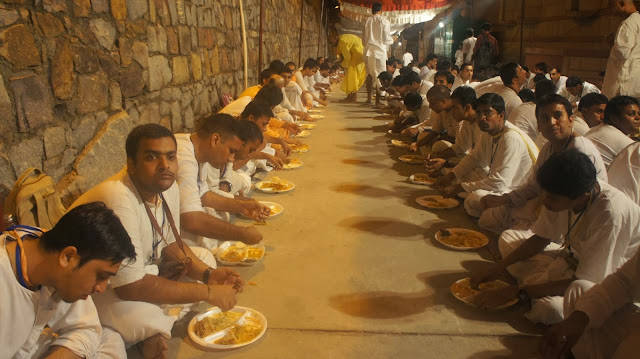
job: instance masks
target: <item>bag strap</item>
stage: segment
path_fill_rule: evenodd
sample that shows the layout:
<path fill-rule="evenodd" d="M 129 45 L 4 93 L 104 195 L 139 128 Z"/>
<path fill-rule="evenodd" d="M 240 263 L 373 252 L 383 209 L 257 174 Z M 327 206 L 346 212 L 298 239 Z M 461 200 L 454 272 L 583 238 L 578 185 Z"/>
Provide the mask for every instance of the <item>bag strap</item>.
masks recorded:
<path fill-rule="evenodd" d="M 10 214 L 15 215 L 17 202 L 16 201 L 17 195 L 21 187 L 28 178 L 34 173 L 38 175 L 43 174 L 38 168 L 30 167 L 22 173 L 15 183 L 11 191 L 5 200 L 4 205 L 4 214 Z"/>

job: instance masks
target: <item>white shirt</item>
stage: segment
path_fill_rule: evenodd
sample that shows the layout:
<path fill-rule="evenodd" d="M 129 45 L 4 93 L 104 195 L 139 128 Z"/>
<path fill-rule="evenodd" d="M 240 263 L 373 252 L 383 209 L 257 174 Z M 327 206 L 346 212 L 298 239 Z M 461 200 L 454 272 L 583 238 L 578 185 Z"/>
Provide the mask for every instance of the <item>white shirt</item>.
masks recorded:
<path fill-rule="evenodd" d="M 535 115 L 535 111 L 536 105 L 532 102 L 528 102 L 520 105 L 513 110 L 508 117 L 508 121 L 513 124 L 520 129 L 525 133 L 532 139 L 537 142 L 538 137 L 541 136 L 540 132 L 538 130 L 537 120 Z"/>
<path fill-rule="evenodd" d="M 387 60 L 387 51 L 388 45 L 392 45 L 394 41 L 390 33 L 390 25 L 389 20 L 382 16 L 378 13 L 368 18 L 365 23 L 364 32 L 364 55 L 382 59 L 385 61 Z"/>
<path fill-rule="evenodd" d="M 424 98 L 422 99 L 426 98 L 428 92 L 434 85 L 432 82 L 428 81 L 422 80 L 417 92 Z"/>
<path fill-rule="evenodd" d="M 413 55 L 409 52 L 405 52 L 403 55 L 402 60 L 403 58 L 403 66 L 408 66 L 413 60 Z"/>
<path fill-rule="evenodd" d="M 591 140 L 599 151 L 607 168 L 609 167 L 615 157 L 626 147 L 634 141 L 615 127 L 607 124 L 603 124 L 598 126 L 591 128 L 585 136 Z"/>
<path fill-rule="evenodd" d="M 472 63 L 473 50 L 475 46 L 477 39 L 477 38 L 473 36 L 463 40 L 463 47 L 462 52 L 467 55 L 464 59 L 464 63 Z"/>
<path fill-rule="evenodd" d="M 441 111 L 437 117 L 437 120 L 433 122 L 432 129 L 434 132 L 439 133 L 446 131 L 448 136 L 453 137 L 457 139 L 458 134 L 460 130 L 462 124 L 454 118 L 452 109 L 446 111 Z"/>
<path fill-rule="evenodd" d="M 571 103 L 578 103 L 581 99 L 581 98 L 590 93 L 595 93 L 599 94 L 600 90 L 594 85 L 585 81 L 585 82 L 582 83 L 583 89 L 579 96 L 575 96 L 571 94 L 570 94 L 566 87 L 562 90 L 560 94 L 564 97 L 568 99 Z"/>
<path fill-rule="evenodd" d="M 297 70 L 294 75 L 296 80 L 295 82 L 298 84 L 303 91 L 311 91 L 308 87 L 304 77 L 301 72 L 300 70 Z"/>
<path fill-rule="evenodd" d="M 84 194 L 73 203 L 72 208 L 87 203 L 99 201 L 104 202 L 119 218 L 130 237 L 136 252 L 136 261 L 132 263 L 123 263 L 118 272 L 110 281 L 111 287 L 115 288 L 135 282 L 141 279 L 147 274 L 158 275 L 158 268 L 155 261 L 161 257 L 162 250 L 169 244 L 175 242 L 175 238 L 172 232 L 168 218 L 160 201 L 156 204 L 149 203 L 150 208 L 158 224 L 161 228 L 167 242 L 166 244 L 153 228 L 142 200 L 125 168 L 118 173 L 104 181 Z M 174 183 L 170 188 L 162 193 L 171 212 L 178 230 L 180 226 L 180 197 L 178 185 Z"/>
<path fill-rule="evenodd" d="M 96 309 L 91 298 L 76 301 L 72 303 L 66 303 L 57 296 L 53 288 L 42 286 L 38 291 L 31 291 L 21 286 L 14 274 L 6 249 L 7 233 L 0 235 L 0 288 L 3 303 L 0 307 L 0 345 L 2 357 L 15 359 L 24 358 L 40 357 L 43 353 L 44 346 L 58 345 L 67 348 L 80 357 L 89 358 L 98 350 L 101 341 L 102 329 Z M 59 335 L 50 343 L 45 341 L 51 337 L 41 334 L 45 326 L 49 326 L 53 332 Z M 19 235 L 23 236 L 25 232 L 19 231 Z"/>
<path fill-rule="evenodd" d="M 243 96 L 233 101 L 218 112 L 221 113 L 228 114 L 234 117 L 239 117 L 242 113 L 246 107 L 253 99 L 249 96 Z"/>
<path fill-rule="evenodd" d="M 303 106 L 301 98 L 303 91 L 302 89 L 296 82 L 290 81 L 284 88 L 285 93 L 288 100 L 296 111 L 301 111 L 306 112 L 306 108 Z"/>
<path fill-rule="evenodd" d="M 393 74 L 393 78 L 391 79 L 395 79 L 398 76 L 400 75 L 400 71 L 399 69 L 395 69 L 394 73 Z"/>
<path fill-rule="evenodd" d="M 464 119 L 461 123 L 460 129 L 456 138 L 455 142 L 451 148 L 455 151 L 457 155 L 465 155 L 469 153 L 475 146 L 479 139 L 479 136 L 481 136 L 482 132 L 477 125 L 477 122 L 471 123 L 465 120 Z"/>
<path fill-rule="evenodd" d="M 456 61 L 455 64 L 456 66 L 460 66 L 462 65 L 464 60 L 462 50 L 457 50 L 455 53 L 455 57 Z"/>
<path fill-rule="evenodd" d="M 504 85 L 502 82 L 498 83 L 497 82 L 481 88 L 476 87 L 477 98 L 487 93 L 495 93 L 501 96 L 505 103 L 505 119 L 508 119 L 510 114 L 519 106 L 522 104 L 522 101 L 516 92 L 512 89 Z"/>
<path fill-rule="evenodd" d="M 561 96 L 563 92 L 566 88 L 566 82 L 568 78 L 567 76 L 560 76 L 559 80 L 558 81 L 555 85 L 556 85 L 556 94 L 561 94 Z"/>
<path fill-rule="evenodd" d="M 640 14 L 634 12 L 623 21 L 618 28 L 613 46 L 611 50 L 606 69 L 602 93 L 609 98 L 611 98 L 619 94 L 635 97 L 640 97 L 640 84 L 637 80 L 640 76 L 640 46 L 638 46 L 638 38 L 640 38 Z"/>
<path fill-rule="evenodd" d="M 465 182 L 461 184 L 466 192 L 470 192 L 480 189 L 496 193 L 506 193 L 512 188 L 520 185 L 526 181 L 527 175 L 534 164 L 538 154 L 538 149 L 530 138 L 509 122 L 505 122 L 505 132 L 495 143 L 493 137 L 486 132 L 482 133 L 474 149 L 455 166 L 452 171 L 459 180 L 475 168 L 489 168 L 489 174 L 479 181 Z"/>
<path fill-rule="evenodd" d="M 459 87 L 464 86 L 468 86 L 470 82 L 469 80 L 465 81 L 462 80 L 459 75 L 457 76 L 456 76 L 453 84 L 451 90 L 452 92 Z"/>
<path fill-rule="evenodd" d="M 640 205 L 640 143 L 633 142 L 620 152 L 614 159 L 609 168 L 610 184 L 629 196 L 636 204 Z"/>

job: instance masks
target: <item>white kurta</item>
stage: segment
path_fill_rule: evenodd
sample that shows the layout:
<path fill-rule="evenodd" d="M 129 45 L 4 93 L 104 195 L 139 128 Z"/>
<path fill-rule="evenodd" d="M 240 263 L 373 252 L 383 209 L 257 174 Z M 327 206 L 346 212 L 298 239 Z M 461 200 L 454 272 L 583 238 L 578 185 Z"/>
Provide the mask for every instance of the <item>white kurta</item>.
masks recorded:
<path fill-rule="evenodd" d="M 614 159 L 622 150 L 634 141 L 628 137 L 615 127 L 607 124 L 603 124 L 598 126 L 597 126 L 590 129 L 585 136 L 592 141 L 598 150 L 599 150 L 606 167 L 608 168 Z"/>
<path fill-rule="evenodd" d="M 413 55 L 409 52 L 405 52 L 403 55 L 402 60 L 403 58 L 403 66 L 408 66 L 413 60 Z"/>
<path fill-rule="evenodd" d="M 451 148 L 455 151 L 457 155 L 462 156 L 467 154 L 474 148 L 476 143 L 478 142 L 482 132 L 479 128 L 476 122 L 471 123 L 463 119 L 455 142 Z"/>
<path fill-rule="evenodd" d="M 103 331 L 97 312 L 91 297 L 71 303 L 64 302 L 56 294 L 53 288 L 43 286 L 37 291 L 31 291 L 21 286 L 14 274 L 6 248 L 6 233 L 0 236 L 0 290 L 2 294 L 3 304 L 0 308 L 0 346 L 3 358 L 40 358 L 51 345 L 65 347 L 82 358 L 126 358 L 125 347 L 121 337 L 109 330 Z M 56 336 L 42 334 L 47 325 Z M 104 336 L 108 332 L 110 336 Z"/>
<path fill-rule="evenodd" d="M 473 36 L 463 40 L 463 47 L 462 52 L 467 55 L 464 59 L 464 63 L 468 63 L 471 64 L 472 62 L 473 50 L 475 46 L 477 39 L 477 38 Z"/>
<path fill-rule="evenodd" d="M 249 96 L 243 96 L 233 101 L 218 112 L 221 113 L 228 114 L 234 117 L 239 117 L 242 113 L 246 107 L 253 99 Z"/>
<path fill-rule="evenodd" d="M 564 97 L 568 99 L 571 103 L 576 103 L 580 101 L 582 97 L 586 95 L 591 93 L 595 93 L 600 94 L 600 90 L 594 85 L 585 81 L 585 82 L 582 83 L 583 89 L 581 93 L 577 96 L 570 94 L 566 87 L 562 90 L 560 94 Z"/>
<path fill-rule="evenodd" d="M 303 91 L 312 91 L 312 90 L 308 88 L 307 83 L 305 80 L 305 78 L 302 74 L 300 70 L 296 70 L 296 71 L 294 74 L 295 78 L 295 82 L 302 90 Z"/>
<path fill-rule="evenodd" d="M 637 42 L 640 37 L 640 13 L 634 12 L 623 21 L 618 28 L 612 49 L 608 60 L 603 84 L 602 93 L 610 99 L 617 95 L 626 95 L 638 98 L 640 95 L 640 84 L 637 80 L 640 76 L 640 44 Z"/>
<path fill-rule="evenodd" d="M 302 88 L 295 82 L 291 81 L 284 88 L 286 96 L 289 101 L 296 111 L 301 111 L 305 112 L 307 111 L 302 102 L 301 96 L 303 92 Z"/>
<path fill-rule="evenodd" d="M 633 142 L 618 154 L 609 167 L 609 172 L 610 184 L 629 196 L 636 204 L 640 205 L 640 143 Z"/>
<path fill-rule="evenodd" d="M 560 76 L 560 77 L 557 83 L 555 83 L 556 89 L 556 94 L 561 94 L 565 91 L 566 87 L 566 82 L 568 78 L 567 76 Z"/>
<path fill-rule="evenodd" d="M 378 75 L 385 70 L 387 58 L 387 49 L 389 45 L 393 44 L 394 40 L 391 36 L 389 20 L 379 14 L 370 17 L 365 21 L 364 32 L 364 55 L 366 59 L 366 64 L 367 72 L 374 81 L 376 89 L 380 88 L 380 83 L 378 79 Z"/>
<path fill-rule="evenodd" d="M 464 86 L 468 86 L 470 82 L 469 80 L 465 81 L 464 81 L 459 77 L 461 76 L 456 76 L 453 84 L 451 90 L 452 92 L 459 87 Z"/>
<path fill-rule="evenodd" d="M 502 82 L 498 83 L 494 83 L 487 86 L 484 86 L 481 88 L 476 87 L 477 98 L 487 93 L 495 93 L 501 96 L 505 103 L 505 120 L 507 120 L 512 112 L 519 106 L 522 104 L 522 101 L 518 95 L 514 90 L 510 88 L 505 86 Z"/>

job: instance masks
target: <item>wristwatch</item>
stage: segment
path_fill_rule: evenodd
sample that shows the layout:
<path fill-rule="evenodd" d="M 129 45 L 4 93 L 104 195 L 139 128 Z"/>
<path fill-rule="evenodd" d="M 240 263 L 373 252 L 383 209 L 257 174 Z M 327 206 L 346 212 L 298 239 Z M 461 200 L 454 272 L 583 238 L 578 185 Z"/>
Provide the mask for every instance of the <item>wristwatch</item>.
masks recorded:
<path fill-rule="evenodd" d="M 206 269 L 203 274 L 203 282 L 204 284 L 208 284 L 209 282 L 210 275 L 213 268 L 210 267 Z"/>

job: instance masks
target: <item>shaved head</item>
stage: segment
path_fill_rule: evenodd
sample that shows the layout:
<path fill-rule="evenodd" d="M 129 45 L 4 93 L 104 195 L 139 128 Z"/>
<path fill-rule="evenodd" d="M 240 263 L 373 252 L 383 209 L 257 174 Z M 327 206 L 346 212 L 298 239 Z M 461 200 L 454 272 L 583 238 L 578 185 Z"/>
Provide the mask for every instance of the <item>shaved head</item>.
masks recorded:
<path fill-rule="evenodd" d="M 450 99 L 450 90 L 447 86 L 441 85 L 435 85 L 428 91 L 427 95 L 428 99 L 432 99 L 436 101 Z"/>
<path fill-rule="evenodd" d="M 269 83 L 273 83 L 275 85 L 280 88 L 283 88 L 285 85 L 285 81 L 283 77 L 277 74 L 276 74 L 269 76 Z"/>

